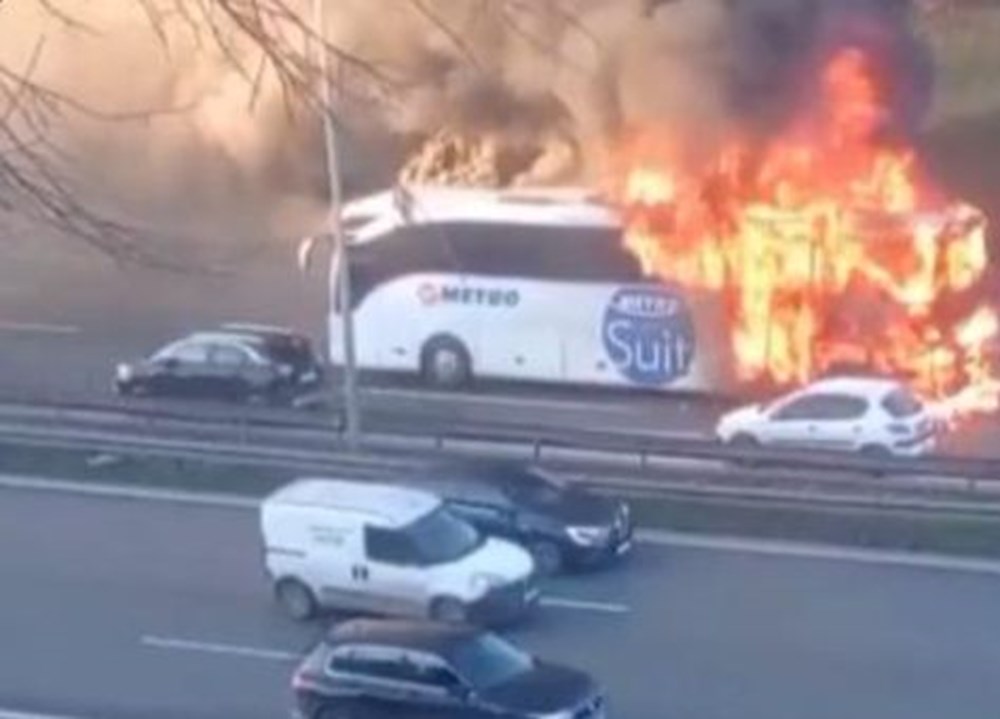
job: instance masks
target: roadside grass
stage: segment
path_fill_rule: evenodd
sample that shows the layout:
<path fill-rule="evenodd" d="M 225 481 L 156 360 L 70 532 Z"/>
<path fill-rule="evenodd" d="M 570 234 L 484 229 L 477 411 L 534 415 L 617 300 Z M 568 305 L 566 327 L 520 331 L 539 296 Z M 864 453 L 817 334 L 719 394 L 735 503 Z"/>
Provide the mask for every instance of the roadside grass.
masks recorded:
<path fill-rule="evenodd" d="M 1000 557 L 1000 516 L 943 516 L 889 509 L 835 508 L 801 506 L 785 507 L 755 503 L 726 502 L 677 497 L 664 500 L 657 499 L 639 502 L 633 507 L 637 524 L 683 532 L 804 542 L 844 546 L 929 552 L 967 556 Z"/>
<path fill-rule="evenodd" d="M 972 556 L 1000 556 L 1000 516 L 963 517 L 910 513 L 891 510 L 789 506 L 681 496 L 631 499 L 638 527 L 684 532 L 825 543 L 833 545 L 927 551 Z M 297 470 L 226 463 L 105 455 L 78 450 L 53 449 L 0 444 L 0 474 L 44 477 L 76 482 L 260 497 L 300 474 Z"/>
<path fill-rule="evenodd" d="M 1000 5 L 993 2 L 968 2 L 950 12 L 927 14 L 920 24 L 920 30 L 931 47 L 935 58 L 935 101 L 932 121 L 935 129 L 953 121 L 1000 114 L 1000 82 L 997 77 L 1000 66 Z"/>

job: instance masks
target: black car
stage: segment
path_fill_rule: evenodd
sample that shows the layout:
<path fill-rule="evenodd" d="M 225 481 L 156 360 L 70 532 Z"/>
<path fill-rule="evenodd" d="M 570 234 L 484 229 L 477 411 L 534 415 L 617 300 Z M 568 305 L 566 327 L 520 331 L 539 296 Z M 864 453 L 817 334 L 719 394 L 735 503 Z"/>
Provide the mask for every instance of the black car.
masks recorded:
<path fill-rule="evenodd" d="M 465 519 L 485 533 L 510 539 L 528 548 L 533 553 L 540 574 L 553 574 L 564 568 L 578 569 L 603 563 L 628 553 L 632 545 L 633 526 L 628 505 L 623 501 L 595 494 L 581 487 L 561 482 L 539 469 L 515 462 L 460 462 L 434 465 L 419 472 L 419 484 L 442 497 L 454 513 Z"/>
<path fill-rule="evenodd" d="M 310 389 L 322 384 L 325 377 L 324 365 L 315 350 L 312 342 L 308 336 L 293 329 L 245 323 L 228 323 L 221 326 L 221 332 L 262 342 L 266 353 L 277 362 L 285 364 L 292 368 L 292 381 L 297 388 Z"/>
<path fill-rule="evenodd" d="M 118 364 L 113 382 L 114 389 L 122 395 L 163 396 L 268 403 L 278 402 L 288 398 L 295 388 L 295 370 L 290 364 L 273 355 L 262 340 L 243 335 L 221 332 L 202 332 L 189 335 L 167 345 L 147 358 L 131 363 Z"/>
<path fill-rule="evenodd" d="M 572 719 L 604 719 L 606 698 L 593 679 L 583 672 L 539 660 L 492 633 L 467 626 L 381 620 L 353 620 L 335 627 L 299 666 L 291 681 L 300 719 L 338 719 L 342 717 L 363 717 L 367 719 L 472 719 L 482 718 L 530 719 L 545 717 Z"/>

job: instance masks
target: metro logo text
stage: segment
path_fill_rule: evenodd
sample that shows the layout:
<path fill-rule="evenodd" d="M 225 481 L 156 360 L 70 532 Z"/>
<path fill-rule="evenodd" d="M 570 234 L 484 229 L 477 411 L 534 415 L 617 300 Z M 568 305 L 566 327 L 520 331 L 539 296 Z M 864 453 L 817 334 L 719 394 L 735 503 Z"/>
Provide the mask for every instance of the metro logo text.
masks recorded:
<path fill-rule="evenodd" d="M 426 306 L 444 304 L 504 308 L 516 307 L 520 301 L 520 294 L 516 289 L 488 288 L 442 284 L 438 285 L 427 283 L 420 286 L 417 293 L 421 303 Z"/>

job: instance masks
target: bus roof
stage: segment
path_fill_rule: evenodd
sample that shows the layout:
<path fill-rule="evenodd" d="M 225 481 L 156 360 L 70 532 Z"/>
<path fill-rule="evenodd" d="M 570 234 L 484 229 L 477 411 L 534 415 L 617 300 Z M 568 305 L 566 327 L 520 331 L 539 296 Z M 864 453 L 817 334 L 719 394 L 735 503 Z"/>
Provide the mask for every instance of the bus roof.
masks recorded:
<path fill-rule="evenodd" d="M 404 224 L 422 224 L 452 221 L 532 225 L 618 227 L 621 223 L 619 216 L 593 192 L 580 188 L 489 190 L 442 187 L 419 187 L 384 191 L 346 204 L 342 215 L 346 226 L 354 230 L 352 240 L 361 243 L 374 239 Z"/>

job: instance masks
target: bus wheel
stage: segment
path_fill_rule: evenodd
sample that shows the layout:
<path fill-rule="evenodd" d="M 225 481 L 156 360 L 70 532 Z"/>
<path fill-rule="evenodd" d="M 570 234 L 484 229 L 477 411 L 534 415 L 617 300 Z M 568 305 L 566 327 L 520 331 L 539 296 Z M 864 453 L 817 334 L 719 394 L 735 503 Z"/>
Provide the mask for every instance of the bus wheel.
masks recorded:
<path fill-rule="evenodd" d="M 421 370 L 425 381 L 434 386 L 449 389 L 461 387 L 468 383 L 472 375 L 471 359 L 467 350 L 459 340 L 451 337 L 440 337 L 429 340 L 423 349 L 421 361 Z"/>

